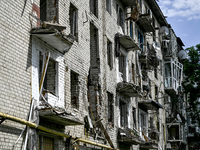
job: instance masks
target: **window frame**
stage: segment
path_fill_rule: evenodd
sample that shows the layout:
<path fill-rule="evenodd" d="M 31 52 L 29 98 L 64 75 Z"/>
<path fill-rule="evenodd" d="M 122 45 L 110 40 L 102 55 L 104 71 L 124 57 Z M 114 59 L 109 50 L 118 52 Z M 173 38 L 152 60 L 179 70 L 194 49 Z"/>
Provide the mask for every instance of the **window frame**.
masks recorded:
<path fill-rule="evenodd" d="M 111 0 L 106 0 L 106 8 L 107 12 L 111 15 L 112 13 L 111 4 Z"/>
<path fill-rule="evenodd" d="M 70 5 L 69 14 L 70 28 L 70 34 L 74 36 L 76 41 L 78 41 L 78 10 L 71 2 Z"/>
<path fill-rule="evenodd" d="M 112 43 L 108 38 L 107 41 L 107 63 L 109 66 L 111 70 L 113 67 L 113 56 L 112 49 L 113 45 L 112 47 Z"/>
<path fill-rule="evenodd" d="M 71 106 L 74 108 L 79 109 L 79 97 L 80 92 L 79 88 L 80 90 L 79 83 L 79 74 L 75 72 L 72 70 L 70 72 L 70 87 L 71 101 Z M 76 88 L 75 91 L 71 91 L 74 89 L 72 89 L 72 85 L 77 87 L 74 88 Z M 76 82 L 74 85 L 72 82 L 72 78 L 75 78 L 73 81 L 75 80 Z M 74 97 L 77 99 L 74 99 L 72 98 Z M 77 96 L 74 96 L 75 94 Z M 73 101 L 75 100 L 75 102 Z"/>

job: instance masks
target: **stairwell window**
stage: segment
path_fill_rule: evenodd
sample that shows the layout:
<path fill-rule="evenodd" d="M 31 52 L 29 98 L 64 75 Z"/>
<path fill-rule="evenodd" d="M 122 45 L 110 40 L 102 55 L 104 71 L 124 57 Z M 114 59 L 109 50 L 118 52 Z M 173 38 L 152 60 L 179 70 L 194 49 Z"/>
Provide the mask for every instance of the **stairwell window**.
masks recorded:
<path fill-rule="evenodd" d="M 106 0 L 106 9 L 109 14 L 111 14 L 111 0 Z"/>
<path fill-rule="evenodd" d="M 71 36 L 72 34 L 77 42 L 78 40 L 78 9 L 72 4 L 70 4 L 70 10 L 69 14 L 70 24 L 70 28 Z"/>
<path fill-rule="evenodd" d="M 79 81 L 78 79 L 79 75 L 73 71 L 72 70 L 70 74 L 71 84 L 71 90 L 70 88 L 71 92 L 71 103 L 72 107 L 76 108 L 77 110 L 79 107 Z"/>
<path fill-rule="evenodd" d="M 92 12 L 98 19 L 98 0 L 90 0 L 90 12 Z"/>

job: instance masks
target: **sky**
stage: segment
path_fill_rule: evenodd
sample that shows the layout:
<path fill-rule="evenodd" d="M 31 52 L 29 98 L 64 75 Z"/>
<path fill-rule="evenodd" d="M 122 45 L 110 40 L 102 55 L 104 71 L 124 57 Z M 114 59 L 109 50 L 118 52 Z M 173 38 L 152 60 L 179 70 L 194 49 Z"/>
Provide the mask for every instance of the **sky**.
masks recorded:
<path fill-rule="evenodd" d="M 166 18 L 169 24 L 171 24 L 172 27 L 175 32 L 176 36 L 181 38 L 184 44 L 185 44 L 184 49 L 188 48 L 189 47 L 194 46 L 198 44 L 200 44 L 200 0 L 159 0 L 159 2 L 157 2 L 159 5 L 165 17 L 166 16 L 168 17 Z"/>

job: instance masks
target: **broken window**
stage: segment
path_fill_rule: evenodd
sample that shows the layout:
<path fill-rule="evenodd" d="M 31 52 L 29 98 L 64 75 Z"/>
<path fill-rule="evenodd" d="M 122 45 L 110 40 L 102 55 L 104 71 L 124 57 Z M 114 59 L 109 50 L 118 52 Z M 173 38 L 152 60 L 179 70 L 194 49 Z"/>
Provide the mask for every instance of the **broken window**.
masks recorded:
<path fill-rule="evenodd" d="M 123 81 L 126 81 L 126 58 L 122 53 L 119 57 L 119 71 L 121 74 L 121 78 L 122 76 Z"/>
<path fill-rule="evenodd" d="M 111 0 L 106 0 L 106 9 L 109 14 L 111 14 Z"/>
<path fill-rule="evenodd" d="M 57 73 L 58 63 L 52 59 L 50 57 L 48 65 L 46 72 L 46 73 L 43 84 L 43 90 L 44 88 L 43 92 L 47 92 L 52 94 L 58 96 L 57 87 L 58 89 L 57 82 Z M 39 71 L 40 69 L 39 73 L 40 71 L 39 77 L 39 81 L 41 80 L 43 68 L 42 69 L 43 65 L 43 62 L 45 62 L 45 58 L 42 54 L 41 52 L 40 55 L 40 64 Z"/>
<path fill-rule="evenodd" d="M 112 123 L 113 126 L 114 120 L 114 112 L 113 99 L 113 94 L 112 94 L 108 92 L 107 91 L 108 105 L 108 122 Z"/>
<path fill-rule="evenodd" d="M 143 35 L 138 29 L 138 42 L 143 53 L 143 48 L 144 42 Z"/>
<path fill-rule="evenodd" d="M 39 137 L 39 150 L 54 150 L 54 139 L 53 138 L 41 135 Z"/>
<path fill-rule="evenodd" d="M 172 125 L 172 126 L 168 128 L 168 140 L 179 140 L 179 125 Z"/>
<path fill-rule="evenodd" d="M 120 106 L 119 104 L 120 110 L 120 121 L 121 127 L 125 127 L 123 128 L 127 127 L 128 123 L 128 119 L 127 116 L 128 118 L 127 114 L 128 116 L 127 111 L 128 113 L 126 103 L 124 101 L 120 101 Z"/>
<path fill-rule="evenodd" d="M 70 4 L 70 10 L 69 14 L 70 18 L 69 16 L 70 22 L 70 31 L 71 35 L 73 35 L 74 36 L 76 41 L 78 41 L 78 9 L 72 4 Z"/>
<path fill-rule="evenodd" d="M 136 128 L 136 108 L 133 107 L 132 109 L 133 121 L 133 128 Z"/>
<path fill-rule="evenodd" d="M 113 61 L 112 52 L 112 44 L 108 39 L 107 42 L 107 62 L 110 68 L 112 69 L 113 65 Z"/>
<path fill-rule="evenodd" d="M 79 106 L 79 86 L 78 82 L 79 84 L 78 77 L 79 75 L 76 73 L 72 71 L 71 72 L 70 76 L 71 78 L 71 103 L 72 107 L 76 108 L 77 110 Z"/>
<path fill-rule="evenodd" d="M 50 21 L 57 22 L 58 16 L 57 18 L 58 14 L 58 0 L 40 0 L 40 20 L 45 21 Z"/>
<path fill-rule="evenodd" d="M 98 16 L 98 0 L 90 0 L 90 10 L 97 18 Z"/>
<path fill-rule="evenodd" d="M 142 133 L 146 135 L 147 137 L 148 129 L 148 120 L 147 113 L 141 110 L 140 111 L 140 126 Z"/>
<path fill-rule="evenodd" d="M 158 90 L 158 86 L 155 85 L 155 100 L 158 100 L 158 95 L 159 91 Z"/>
<path fill-rule="evenodd" d="M 122 27 L 122 30 L 124 30 L 124 13 L 121 7 L 117 4 L 116 4 L 117 18 L 117 24 Z"/>

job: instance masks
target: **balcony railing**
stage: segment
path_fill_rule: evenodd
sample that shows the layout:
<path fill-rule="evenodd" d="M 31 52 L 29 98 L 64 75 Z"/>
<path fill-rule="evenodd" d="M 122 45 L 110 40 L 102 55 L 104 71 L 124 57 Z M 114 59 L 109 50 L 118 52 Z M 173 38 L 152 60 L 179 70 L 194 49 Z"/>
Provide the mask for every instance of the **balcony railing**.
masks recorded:
<path fill-rule="evenodd" d="M 165 88 L 166 92 L 172 96 L 176 95 L 178 93 L 178 89 L 181 85 L 182 79 L 183 65 L 177 61 L 172 59 L 171 59 L 167 61 L 165 61 L 165 81 L 164 79 L 165 84 Z"/>

